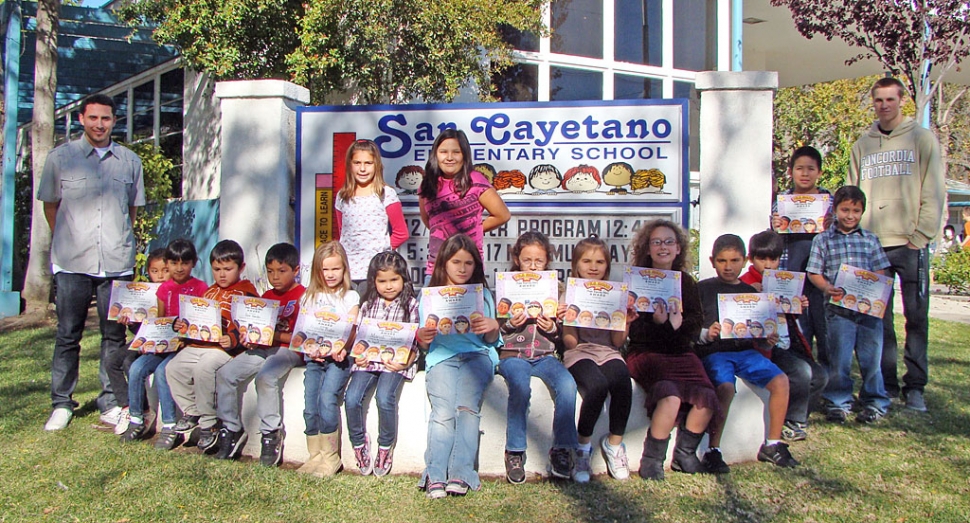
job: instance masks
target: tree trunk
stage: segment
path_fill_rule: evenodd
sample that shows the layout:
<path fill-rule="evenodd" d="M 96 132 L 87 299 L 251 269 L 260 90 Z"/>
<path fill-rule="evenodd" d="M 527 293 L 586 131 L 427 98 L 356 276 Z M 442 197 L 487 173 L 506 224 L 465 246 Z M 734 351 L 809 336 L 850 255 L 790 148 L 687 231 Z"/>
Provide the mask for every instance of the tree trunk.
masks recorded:
<path fill-rule="evenodd" d="M 34 195 L 38 194 L 39 183 L 48 154 L 54 143 L 54 108 L 57 78 L 57 41 L 60 0 L 39 0 L 37 7 L 36 53 L 33 122 L 31 132 L 31 147 Z M 28 310 L 46 308 L 50 300 L 52 281 L 50 257 L 51 241 L 51 231 L 46 221 L 43 203 L 35 199 L 33 203 L 29 258 L 23 294 Z"/>

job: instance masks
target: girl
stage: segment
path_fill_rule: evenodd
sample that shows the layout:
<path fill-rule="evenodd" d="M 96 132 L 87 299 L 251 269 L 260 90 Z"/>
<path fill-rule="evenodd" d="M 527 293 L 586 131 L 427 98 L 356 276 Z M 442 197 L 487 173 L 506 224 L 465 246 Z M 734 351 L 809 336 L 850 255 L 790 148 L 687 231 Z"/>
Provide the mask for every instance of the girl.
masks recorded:
<path fill-rule="evenodd" d="M 482 259 L 483 234 L 502 225 L 510 219 L 511 215 L 503 200 L 484 175 L 471 169 L 471 149 L 464 131 L 445 129 L 435 140 L 425 169 L 426 173 L 419 192 L 419 207 L 422 221 L 429 230 L 429 241 L 426 270 L 426 283 L 434 268 L 437 255 L 444 241 L 456 233 L 468 234 Z M 489 216 L 482 222 L 483 211 L 487 211 Z"/>
<path fill-rule="evenodd" d="M 339 400 L 347 383 L 350 371 L 345 349 L 341 348 L 322 358 L 307 357 L 304 386 L 305 390 L 305 408 L 304 413 L 309 460 L 297 471 L 321 477 L 334 475 L 341 469 Z M 344 248 L 336 240 L 321 244 L 315 251 L 312 262 L 310 282 L 302 302 L 304 306 L 313 309 L 328 307 L 335 313 L 352 320 L 359 310 L 359 294 L 352 290 L 347 257 Z M 353 332 L 344 346 L 352 344 Z"/>
<path fill-rule="evenodd" d="M 539 315 L 535 317 L 521 311 L 507 319 L 498 320 L 505 344 L 500 353 L 498 373 L 504 377 L 509 388 L 507 433 L 505 459 L 507 478 L 510 483 L 521 483 L 525 481 L 527 414 L 531 393 L 531 376 L 538 376 L 551 391 L 555 402 L 553 425 L 553 446 L 549 453 L 552 476 L 568 480 L 573 474 L 573 454 L 578 444 L 575 418 L 576 382 L 556 356 L 556 349 L 561 343 L 561 329 L 555 316 Z M 544 271 L 554 255 L 553 247 L 545 235 L 538 232 L 528 232 L 520 236 L 512 248 L 512 271 Z M 589 471 L 581 471 L 573 478 L 583 484 L 589 480 Z"/>
<path fill-rule="evenodd" d="M 487 287 L 482 260 L 474 240 L 463 234 L 457 234 L 443 243 L 430 279 L 430 286 L 480 284 L 484 286 L 485 316 L 477 315 L 470 322 L 470 332 L 465 334 L 438 335 L 437 329 L 425 327 L 418 330 L 417 336 L 420 348 L 428 350 L 427 359 L 426 387 L 431 406 L 426 455 L 426 467 L 420 486 L 426 489 L 427 497 L 433 499 L 444 498 L 447 494 L 465 495 L 469 489 L 478 490 L 480 486 L 479 476 L 474 466 L 479 444 L 480 413 L 484 390 L 493 378 L 495 365 L 498 361 L 496 350 L 501 344 L 493 297 Z"/>
<path fill-rule="evenodd" d="M 600 442 L 610 475 L 616 479 L 627 479 L 629 472 L 625 446 L 622 441 L 632 402 L 632 388 L 627 368 L 618 349 L 625 343 L 630 323 L 637 318 L 635 309 L 628 307 L 624 331 L 614 331 L 583 327 L 564 326 L 563 339 L 565 349 L 563 361 L 572 375 L 583 398 L 578 425 L 579 446 L 576 455 L 576 475 L 590 471 L 591 439 L 595 424 L 608 396 L 611 397 L 609 416 L 609 435 Z M 602 280 L 610 277 L 611 263 L 606 244 L 598 238 L 590 237 L 579 242 L 573 250 L 572 273 L 580 278 Z M 560 309 L 564 315 L 567 309 L 564 304 Z"/>
<path fill-rule="evenodd" d="M 335 205 L 336 230 L 335 237 L 345 248 L 350 266 L 350 276 L 355 285 L 362 283 L 367 276 L 367 264 L 376 254 L 389 249 L 396 249 L 410 237 L 403 215 L 402 205 L 394 189 L 384 183 L 382 161 L 377 145 L 372 140 L 357 140 L 346 152 L 346 174 L 343 188 L 338 193 Z"/>
<path fill-rule="evenodd" d="M 654 220 L 641 226 L 632 242 L 633 265 L 681 272 L 682 305 L 674 309 L 661 305 L 652 313 L 641 313 L 631 326 L 627 364 L 630 374 L 647 392 L 646 409 L 651 418 L 638 473 L 643 479 L 663 480 L 664 476 L 663 466 L 672 429 L 679 425 L 672 469 L 688 473 L 702 472 L 702 466 L 696 455 L 696 449 L 712 417 L 720 411 L 715 390 L 700 360 L 693 351 L 692 344 L 699 336 L 703 321 L 703 312 L 695 280 L 685 271 L 688 241 L 686 233 L 679 225 L 667 220 Z"/>
<path fill-rule="evenodd" d="M 412 349 L 406 364 L 393 363 L 367 362 L 366 353 L 360 354 L 353 369 L 345 398 L 345 407 L 350 441 L 353 445 L 358 468 L 363 476 L 372 472 L 377 476 L 384 476 L 389 472 L 392 464 L 392 454 L 397 435 L 398 394 L 404 379 L 413 379 L 417 368 L 413 365 L 418 352 Z M 395 251 L 381 252 L 371 260 L 368 270 L 366 290 L 362 299 L 361 316 L 386 321 L 408 323 L 418 322 L 418 306 L 405 259 Z M 371 462 L 370 441 L 366 433 L 364 409 L 365 397 L 375 388 L 379 419 L 378 448 L 376 458 Z"/>
<path fill-rule="evenodd" d="M 160 354 L 141 354 L 131 365 L 129 372 L 128 400 L 130 412 L 130 424 L 121 439 L 124 443 L 149 438 L 154 431 L 154 423 L 147 416 L 150 412 L 146 401 L 145 384 L 149 375 L 154 373 L 162 422 L 162 430 L 155 443 L 156 449 L 171 450 L 182 442 L 183 435 L 174 430 L 177 419 L 176 405 L 165 375 L 165 369 L 176 351 Z M 175 316 L 179 314 L 179 295 L 202 297 L 208 287 L 202 280 L 192 277 L 191 273 L 198 260 L 194 243 L 185 239 L 176 239 L 170 243 L 163 253 L 169 279 L 161 284 L 157 292 L 158 304 L 158 317 Z M 151 261 L 149 261 L 149 275 L 153 274 Z"/>

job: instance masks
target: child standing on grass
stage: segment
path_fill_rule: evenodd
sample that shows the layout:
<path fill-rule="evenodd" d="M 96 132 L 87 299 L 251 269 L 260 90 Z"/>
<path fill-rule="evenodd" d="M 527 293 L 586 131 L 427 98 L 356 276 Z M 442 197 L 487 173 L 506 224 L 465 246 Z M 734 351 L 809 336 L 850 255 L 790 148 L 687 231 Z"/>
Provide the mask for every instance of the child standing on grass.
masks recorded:
<path fill-rule="evenodd" d="M 309 458 L 297 471 L 319 477 L 332 476 L 342 468 L 340 453 L 340 423 L 339 402 L 350 376 L 350 362 L 345 358 L 348 351 L 344 348 L 318 360 L 307 357 L 307 364 L 304 376 L 305 400 L 304 418 Z M 353 319 L 358 313 L 360 297 L 352 288 L 346 252 L 338 241 L 331 241 L 322 244 L 315 250 L 312 262 L 310 283 L 303 299 L 303 305 L 313 310 L 325 308 L 342 317 Z M 349 347 L 353 342 L 353 334 L 344 346 Z"/>
<path fill-rule="evenodd" d="M 589 473 L 592 447 L 591 438 L 597 421 L 607 398 L 610 397 L 609 422 L 609 433 L 600 443 L 609 473 L 615 479 L 623 480 L 629 477 L 628 459 L 623 438 L 632 404 L 632 387 L 628 370 L 619 349 L 626 342 L 630 324 L 638 317 L 634 308 L 628 307 L 624 332 L 585 327 L 564 326 L 563 338 L 565 349 L 563 362 L 573 376 L 583 399 L 578 424 L 578 449 L 576 455 L 576 474 Z M 591 237 L 580 241 L 573 250 L 572 265 L 572 274 L 579 278 L 601 280 L 609 279 L 611 269 L 611 262 L 606 244 L 599 238 Z M 560 306 L 561 313 L 566 314 L 566 307 Z"/>
<path fill-rule="evenodd" d="M 395 250 L 410 237 L 403 215 L 402 205 L 394 188 L 385 184 L 380 153 L 376 144 L 370 140 L 357 140 L 347 151 L 345 184 L 338 193 L 335 203 L 335 214 L 336 226 L 334 237 L 341 242 L 347 253 L 352 280 L 356 286 L 361 284 L 367 276 L 368 264 L 375 255 L 389 249 Z"/>
<path fill-rule="evenodd" d="M 271 346 L 255 345 L 243 340 L 246 350 L 218 370 L 216 378 L 217 413 L 222 426 L 220 430 L 218 459 L 234 459 L 238 457 L 247 439 L 241 419 L 242 394 L 250 381 L 256 378 L 257 402 L 256 413 L 260 420 L 261 448 L 261 463 L 275 467 L 282 459 L 282 385 L 294 365 L 289 364 L 300 356 L 289 349 L 290 339 L 299 311 L 299 303 L 306 289 L 296 281 L 299 267 L 299 251 L 290 243 L 280 243 L 271 247 L 264 256 L 267 279 L 273 287 L 263 293 L 262 298 L 279 301 L 279 314 Z"/>
<path fill-rule="evenodd" d="M 210 265 L 215 282 L 204 293 L 202 297 L 218 301 L 221 308 L 222 322 L 222 337 L 213 341 L 186 340 L 187 346 L 178 352 L 164 370 L 173 395 L 184 414 L 174 429 L 186 436 L 198 427 L 200 434 L 198 445 L 203 452 L 211 454 L 217 451 L 218 433 L 216 410 L 216 372 L 242 350 L 237 327 L 231 318 L 231 305 L 233 296 L 258 296 L 258 292 L 251 282 L 241 279 L 241 272 L 245 268 L 243 248 L 233 240 L 222 240 L 210 252 Z M 181 331 L 185 322 L 179 318 L 175 324 L 176 330 Z"/>
<path fill-rule="evenodd" d="M 480 413 L 485 389 L 492 380 L 498 359 L 496 348 L 502 345 L 498 323 L 495 319 L 495 306 L 493 297 L 487 287 L 483 263 L 474 240 L 467 235 L 458 234 L 446 240 L 441 246 L 430 280 L 430 286 L 480 284 L 484 286 L 484 316 L 471 318 L 469 331 L 462 334 L 439 335 L 437 329 L 425 327 L 418 330 L 419 347 L 428 351 L 426 359 L 426 387 L 431 406 L 427 448 L 425 456 L 426 468 L 420 483 L 429 499 L 445 498 L 448 494 L 460 496 L 481 486 L 475 463 L 479 445 Z"/>
<path fill-rule="evenodd" d="M 405 364 L 390 362 L 368 362 L 366 356 L 359 358 L 353 367 L 345 398 L 345 407 L 350 441 L 353 446 L 358 468 L 363 476 L 372 473 L 377 476 L 383 476 L 389 473 L 392 465 L 393 449 L 397 439 L 397 422 L 399 394 L 403 381 L 413 379 L 416 372 L 415 360 L 418 352 L 412 347 L 409 359 Z M 402 323 L 418 323 L 418 304 L 405 259 L 395 251 L 385 251 L 374 256 L 368 267 L 367 282 L 359 317 Z M 375 396 L 379 417 L 378 447 L 376 456 L 372 461 L 370 449 L 371 440 L 367 434 L 364 404 L 366 396 L 377 387 Z"/>
<path fill-rule="evenodd" d="M 499 353 L 498 373 L 506 380 L 509 391 L 505 463 L 507 480 L 514 484 L 523 483 L 526 478 L 525 471 L 528 412 L 531 394 L 531 376 L 537 376 L 547 385 L 554 399 L 553 446 L 550 450 L 550 472 L 555 477 L 563 479 L 573 478 L 577 483 L 589 482 L 589 471 L 573 472 L 574 453 L 579 443 L 575 421 L 576 382 L 555 354 L 562 341 L 562 329 L 555 316 L 549 318 L 543 314 L 533 317 L 522 310 L 510 317 L 498 320 L 505 344 Z M 520 236 L 512 248 L 512 271 L 545 271 L 554 254 L 553 248 L 547 237 L 540 232 L 529 231 Z"/>

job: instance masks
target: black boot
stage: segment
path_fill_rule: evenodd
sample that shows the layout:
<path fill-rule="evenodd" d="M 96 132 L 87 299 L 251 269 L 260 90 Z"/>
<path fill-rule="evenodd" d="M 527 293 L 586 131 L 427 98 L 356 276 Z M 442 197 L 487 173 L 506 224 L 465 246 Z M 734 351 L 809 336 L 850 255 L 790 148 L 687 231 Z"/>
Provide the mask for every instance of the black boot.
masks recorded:
<path fill-rule="evenodd" d="M 703 435 L 691 432 L 685 428 L 678 429 L 678 435 L 673 457 L 672 469 L 689 474 L 704 472 L 705 470 L 701 462 L 698 458 L 696 452 Z"/>
<path fill-rule="evenodd" d="M 640 463 L 639 474 L 641 478 L 646 479 L 660 481 L 664 480 L 664 470 L 663 466 L 670 438 L 668 437 L 662 440 L 657 439 L 653 437 L 648 428 L 647 433 L 647 437 L 644 443 L 643 452 Z"/>

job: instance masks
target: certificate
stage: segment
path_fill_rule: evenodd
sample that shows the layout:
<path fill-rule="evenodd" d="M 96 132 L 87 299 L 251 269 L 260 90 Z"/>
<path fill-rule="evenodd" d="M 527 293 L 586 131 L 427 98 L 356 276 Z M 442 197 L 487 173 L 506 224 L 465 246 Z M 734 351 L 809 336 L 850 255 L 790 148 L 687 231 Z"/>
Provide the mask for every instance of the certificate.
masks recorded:
<path fill-rule="evenodd" d="M 422 322 L 426 328 L 436 328 L 439 335 L 464 334 L 469 332 L 471 320 L 484 316 L 484 287 L 480 283 L 471 285 L 455 285 L 436 287 L 426 287 L 422 289 L 421 300 Z"/>
<path fill-rule="evenodd" d="M 495 275 L 496 295 L 496 314 L 498 318 L 509 318 L 520 312 L 526 312 L 530 317 L 535 318 L 541 314 L 550 318 L 555 318 L 558 307 L 559 299 L 558 277 L 556 271 L 523 271 L 519 272 L 500 272 Z"/>
<path fill-rule="evenodd" d="M 319 308 L 302 307 L 294 327 L 294 332 L 291 337 L 290 350 L 303 353 L 312 359 L 322 359 L 342 350 L 346 345 L 354 325 L 354 317 L 333 312 L 329 307 Z"/>
<path fill-rule="evenodd" d="M 405 365 L 409 360 L 416 332 L 419 327 L 419 323 L 402 323 L 370 318 L 363 318 L 360 323 L 350 355 L 354 359 L 365 357 L 367 362 L 374 362 L 387 363 L 392 362 Z"/>
<path fill-rule="evenodd" d="M 143 321 L 139 329 L 135 335 L 135 339 L 128 349 L 144 353 L 151 353 L 158 354 L 172 352 L 178 349 L 179 345 L 178 333 L 174 329 L 175 316 L 158 318 L 149 318 Z"/>
<path fill-rule="evenodd" d="M 767 293 L 739 293 L 737 294 L 718 294 L 718 311 L 721 330 L 720 339 L 727 339 L 765 338 L 771 334 L 778 332 L 778 316 L 776 311 L 774 297 Z"/>
<path fill-rule="evenodd" d="M 198 297 L 179 295 L 179 316 L 185 324 L 179 335 L 183 337 L 204 341 L 218 341 L 222 335 L 222 323 L 221 306 L 219 301 Z"/>
<path fill-rule="evenodd" d="M 276 300 L 244 296 L 233 296 L 231 306 L 231 316 L 239 331 L 239 339 L 248 343 L 267 346 L 272 345 L 275 330 L 279 314 L 280 301 Z"/>
<path fill-rule="evenodd" d="M 804 272 L 784 271 L 766 269 L 763 273 L 762 287 L 764 293 L 774 294 L 777 309 L 779 314 L 803 314 L 802 304 L 798 297 L 804 295 L 803 290 L 806 276 Z"/>
<path fill-rule="evenodd" d="M 892 291 L 893 279 L 859 268 L 842 263 L 833 285 L 845 291 L 843 295 L 839 300 L 832 298 L 829 302 L 841 307 L 875 317 L 882 318 Z"/>
<path fill-rule="evenodd" d="M 682 272 L 631 266 L 626 269 L 624 280 L 628 285 L 629 294 L 628 305 L 632 306 L 639 312 L 655 312 L 655 305 L 663 304 L 670 312 L 680 310 L 682 303 L 681 282 Z"/>
<path fill-rule="evenodd" d="M 161 284 L 142 282 L 133 282 L 114 280 L 109 300 L 108 320 L 118 321 L 122 317 L 127 318 L 130 323 L 138 323 L 148 318 L 157 316 L 157 307 L 158 299 L 156 295 Z"/>
<path fill-rule="evenodd" d="M 831 196 L 827 194 L 793 194 L 791 195 L 777 195 L 777 202 L 778 213 L 783 224 L 776 231 L 783 234 L 802 233 L 816 233 L 824 231 L 824 219 L 831 209 Z"/>
<path fill-rule="evenodd" d="M 607 330 L 621 331 L 625 330 L 628 298 L 628 288 L 625 283 L 599 280 L 592 280 L 576 278 L 567 278 L 565 301 L 568 305 L 563 324 L 569 326 L 583 327 Z"/>

